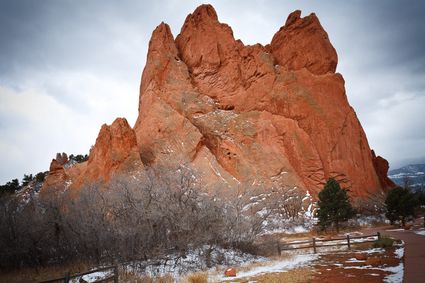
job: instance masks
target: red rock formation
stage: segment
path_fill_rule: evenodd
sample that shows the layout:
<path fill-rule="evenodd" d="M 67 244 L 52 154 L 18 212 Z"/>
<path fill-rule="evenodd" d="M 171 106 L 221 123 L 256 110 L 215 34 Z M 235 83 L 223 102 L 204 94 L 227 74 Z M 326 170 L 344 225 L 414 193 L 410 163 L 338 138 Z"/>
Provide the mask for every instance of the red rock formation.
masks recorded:
<path fill-rule="evenodd" d="M 43 193 L 55 191 L 59 189 L 59 190 L 64 188 L 65 183 L 68 179 L 68 175 L 66 173 L 63 165 L 65 164 L 64 160 L 61 157 L 63 156 L 58 153 L 57 155 L 57 159 L 52 159 L 49 170 L 49 172 L 44 181 L 42 190 L 41 190 Z"/>
<path fill-rule="evenodd" d="M 138 170 L 143 168 L 141 161 L 134 130 L 130 127 L 126 119 L 122 118 L 118 118 L 109 126 L 104 124 L 99 133 L 95 144 L 91 150 L 84 175 L 84 180 L 89 182 L 104 181 L 108 182 L 114 173 L 130 173 L 131 171 Z"/>
<path fill-rule="evenodd" d="M 48 191 L 48 188 L 55 187 L 62 189 L 69 186 L 75 191 L 77 191 L 86 185 L 102 183 L 106 184 L 116 175 L 128 176 L 134 172 L 142 170 L 143 168 L 134 130 L 129 125 L 126 119 L 122 118 L 118 118 L 109 126 L 104 124 L 101 128 L 95 144 L 90 151 L 89 160 L 66 169 L 58 161 L 54 159 L 51 164 L 50 171 L 43 186 L 42 191 Z M 63 154 L 59 159 L 63 161 Z"/>
<path fill-rule="evenodd" d="M 142 75 L 140 90 L 139 115 L 133 131 L 125 120 L 119 119 L 110 126 L 103 126 L 86 165 L 69 169 L 68 176 L 80 186 L 83 179 L 92 182 L 98 180 L 108 181 L 114 174 L 121 174 L 142 168 L 141 161 L 146 165 L 159 164 L 173 167 L 184 164 L 196 170 L 206 186 L 250 186 L 261 185 L 269 188 L 274 182 L 311 191 L 313 195 L 322 189 L 327 178 L 334 177 L 346 188 L 350 188 L 353 196 L 361 196 L 378 191 L 387 186 L 385 163 L 372 155 L 364 132 L 346 97 L 343 77 L 335 72 L 337 64 L 337 55 L 317 17 L 313 14 L 302 19 L 300 10 L 290 14 L 285 24 L 275 35 L 269 45 L 246 46 L 239 40 L 235 40 L 232 30 L 228 25 L 220 23 L 213 6 L 203 4 L 187 17 L 179 35 L 175 40 L 168 25 L 162 22 L 152 33 L 145 68 Z"/>
<path fill-rule="evenodd" d="M 381 185 L 383 189 L 388 191 L 389 190 L 396 187 L 396 184 L 390 179 L 388 177 L 389 164 L 387 160 L 380 156 L 376 156 L 374 151 L 373 150 L 371 151 L 373 158 L 374 166 L 379 178 Z"/>
<path fill-rule="evenodd" d="M 337 64 L 337 54 L 330 42 L 327 34 L 324 30 L 315 14 L 313 13 L 305 18 L 301 18 L 301 11 L 297 10 L 289 15 L 285 24 L 274 36 L 270 45 L 274 58 L 279 65 L 283 66 L 288 70 L 299 70 L 303 68 L 308 69 L 311 73 L 319 75 L 335 72 Z"/>
<path fill-rule="evenodd" d="M 163 23 L 153 32 L 149 47 L 147 62 L 142 78 L 138 121 L 135 126 L 139 146 L 145 162 L 188 162 L 205 176 L 220 175 L 227 183 L 231 178 L 246 184 L 261 182 L 266 184 L 278 177 L 282 179 L 284 184 L 296 186 L 318 192 L 329 177 L 338 179 L 343 187 L 350 188 L 353 194 L 358 196 L 381 189 L 382 185 L 376 173 L 373 160 L 365 134 L 346 97 L 343 77 L 336 73 L 337 55 L 318 19 L 314 14 L 301 19 L 301 11 L 296 11 L 289 16 L 285 25 L 276 34 L 269 46 L 244 46 L 242 42 L 234 39 L 232 29 L 225 24 L 220 23 L 212 5 L 202 5 L 187 17 L 179 35 L 175 41 L 168 26 Z M 199 162 L 200 158 L 206 158 L 209 162 Z"/>

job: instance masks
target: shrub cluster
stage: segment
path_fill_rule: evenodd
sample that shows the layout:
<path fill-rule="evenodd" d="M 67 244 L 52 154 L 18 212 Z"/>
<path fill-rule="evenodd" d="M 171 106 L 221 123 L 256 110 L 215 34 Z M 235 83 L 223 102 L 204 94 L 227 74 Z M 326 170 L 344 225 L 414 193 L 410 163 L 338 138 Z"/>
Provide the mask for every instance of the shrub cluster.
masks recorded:
<path fill-rule="evenodd" d="M 77 197 L 58 187 L 55 193 L 38 195 L 33 199 L 25 203 L 12 195 L 1 199 L 0 204 L 0 265 L 5 268 L 15 268 L 25 266 L 44 266 L 48 264 L 59 264 L 76 260 L 107 264 L 118 261 L 140 260 L 172 253 L 179 253 L 183 255 L 190 249 L 208 245 L 212 247 L 217 246 L 249 249 L 255 237 L 261 230 L 262 219 L 257 215 L 247 215 L 248 211 L 242 211 L 244 206 L 240 204 L 240 197 L 224 199 L 203 192 L 197 187 L 195 175 L 187 171 L 178 170 L 173 173 L 165 170 L 152 170 L 130 178 L 112 181 L 108 187 L 93 185 L 82 189 Z"/>

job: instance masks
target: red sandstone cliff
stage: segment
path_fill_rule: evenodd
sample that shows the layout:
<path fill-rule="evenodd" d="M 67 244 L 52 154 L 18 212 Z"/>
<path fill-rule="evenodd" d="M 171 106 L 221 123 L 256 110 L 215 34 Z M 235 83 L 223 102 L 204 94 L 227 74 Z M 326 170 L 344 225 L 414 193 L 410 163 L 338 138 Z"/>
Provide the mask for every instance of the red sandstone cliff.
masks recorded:
<path fill-rule="evenodd" d="M 106 182 L 115 174 L 136 170 L 154 164 L 177 166 L 183 163 L 197 171 L 206 186 L 216 186 L 220 184 L 231 187 L 241 184 L 251 186 L 262 184 L 269 187 L 274 182 L 297 187 L 317 193 L 323 186 L 327 178 L 334 177 L 355 196 L 363 196 L 393 185 L 386 176 L 386 161 L 372 155 L 366 136 L 346 96 L 343 77 L 335 72 L 337 64 L 337 55 L 317 17 L 313 14 L 302 18 L 300 10 L 290 14 L 285 24 L 274 36 L 270 44 L 265 46 L 260 45 L 246 46 L 239 40 L 235 40 L 231 27 L 220 22 L 213 7 L 209 5 L 202 5 L 187 17 L 179 35 L 174 39 L 168 24 L 162 23 L 154 30 L 150 41 L 146 64 L 142 77 L 140 91 L 139 114 L 133 131 L 125 120 L 119 119 L 110 127 L 103 125 L 85 168 L 67 172 L 55 169 L 47 179 L 64 179 L 63 173 L 80 186 L 85 181 L 102 180 Z"/>

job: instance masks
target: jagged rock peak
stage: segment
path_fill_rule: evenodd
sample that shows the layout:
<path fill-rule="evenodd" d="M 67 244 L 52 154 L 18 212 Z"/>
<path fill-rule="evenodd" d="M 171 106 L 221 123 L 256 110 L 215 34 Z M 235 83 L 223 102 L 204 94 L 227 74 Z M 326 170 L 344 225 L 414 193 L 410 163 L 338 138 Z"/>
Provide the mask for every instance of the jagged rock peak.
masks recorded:
<path fill-rule="evenodd" d="M 84 174 L 84 181 L 88 180 L 93 182 L 100 181 L 109 181 L 113 174 L 119 171 L 123 173 L 131 171 L 132 168 L 141 165 L 140 156 L 138 151 L 137 142 L 134 130 L 130 126 L 125 118 L 118 118 L 110 125 L 103 124 L 97 138 L 95 144 L 90 151 L 89 159 L 87 164 L 87 168 Z"/>
<path fill-rule="evenodd" d="M 150 41 L 150 46 L 153 45 L 157 43 L 166 43 L 166 44 L 165 48 L 171 42 L 169 41 L 174 42 L 174 38 L 172 34 L 171 30 L 168 24 L 161 22 L 161 24 L 156 27 L 152 34 Z"/>
<path fill-rule="evenodd" d="M 274 57 L 278 64 L 289 70 L 298 70 L 305 68 L 314 74 L 319 75 L 330 73 L 335 73 L 338 60 L 336 51 L 330 42 L 328 35 L 321 25 L 320 22 L 314 13 L 301 19 L 301 11 L 297 10 L 289 15 L 285 24 L 274 36 L 270 45 Z"/>
<path fill-rule="evenodd" d="M 177 52 L 176 47 L 174 42 L 174 38 L 170 28 L 168 24 L 163 22 L 157 26 L 153 32 L 149 43 L 149 47 L 148 54 L 156 53 L 160 56 L 174 56 Z"/>
<path fill-rule="evenodd" d="M 392 180 L 388 178 L 389 163 L 386 159 L 380 156 L 376 156 L 374 150 L 371 150 L 371 152 L 374 164 L 375 169 L 380 181 L 381 185 L 383 189 L 388 191 L 389 190 L 396 187 L 396 185 Z"/>
<path fill-rule="evenodd" d="M 130 126 L 125 118 L 118 118 L 109 126 L 106 124 L 102 125 L 101 129 L 97 138 L 95 146 L 91 149 L 89 158 L 88 163 L 89 166 L 97 161 L 108 162 L 119 162 L 125 159 L 128 155 L 131 150 L 137 147 L 137 143 L 134 131 Z M 106 160 L 105 157 L 109 157 Z"/>
<path fill-rule="evenodd" d="M 195 11 L 187 16 L 185 21 L 185 25 L 190 22 L 197 24 L 199 23 L 218 22 L 218 17 L 216 12 L 212 5 L 208 4 L 203 4 L 195 9 Z"/>
<path fill-rule="evenodd" d="M 297 20 L 301 18 L 301 10 L 296 10 L 290 14 L 289 15 L 287 18 L 285 25 L 286 26 L 288 26 L 292 24 Z"/>

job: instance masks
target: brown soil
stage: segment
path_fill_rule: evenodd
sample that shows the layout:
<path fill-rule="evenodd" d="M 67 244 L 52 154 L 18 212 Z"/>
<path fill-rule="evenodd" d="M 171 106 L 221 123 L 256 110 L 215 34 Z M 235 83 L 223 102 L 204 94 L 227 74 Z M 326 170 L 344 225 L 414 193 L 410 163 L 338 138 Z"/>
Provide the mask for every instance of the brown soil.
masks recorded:
<path fill-rule="evenodd" d="M 321 257 L 313 266 L 315 273 L 311 282 L 324 283 L 338 283 L 342 282 L 346 283 L 369 282 L 367 283 L 383 282 L 384 277 L 391 273 L 378 269 L 373 269 L 369 268 L 365 269 L 358 269 L 367 265 L 367 261 L 359 262 L 357 261 L 353 262 L 349 260 L 354 258 L 356 252 L 361 253 L 359 249 L 359 251 L 334 253 L 323 255 Z M 374 254 L 369 254 L 368 257 L 376 257 L 380 259 L 380 263 L 377 264 L 377 268 L 393 266 L 397 266 L 399 264 L 400 260 L 394 257 L 394 248 L 389 248 L 384 253 Z"/>
<path fill-rule="evenodd" d="M 423 227 L 424 222 L 423 218 L 418 218 L 410 230 L 386 231 L 389 230 L 394 230 L 395 228 L 391 226 L 376 228 L 372 228 L 363 232 L 367 233 L 371 232 L 372 233 L 379 231 L 382 235 L 388 235 L 395 238 L 403 240 L 405 243 L 405 264 L 404 277 L 403 282 L 408 283 L 419 283 L 424 282 L 425 274 L 425 236 L 414 233 L 414 231 L 419 229 Z"/>

